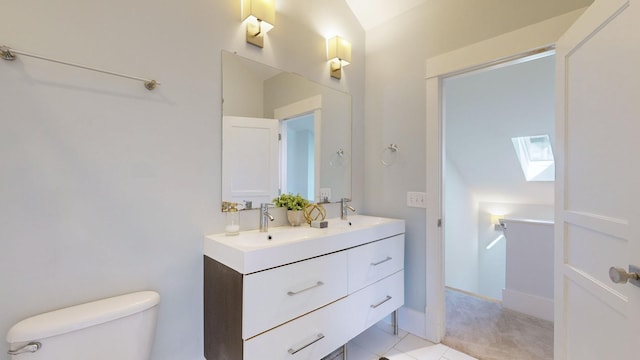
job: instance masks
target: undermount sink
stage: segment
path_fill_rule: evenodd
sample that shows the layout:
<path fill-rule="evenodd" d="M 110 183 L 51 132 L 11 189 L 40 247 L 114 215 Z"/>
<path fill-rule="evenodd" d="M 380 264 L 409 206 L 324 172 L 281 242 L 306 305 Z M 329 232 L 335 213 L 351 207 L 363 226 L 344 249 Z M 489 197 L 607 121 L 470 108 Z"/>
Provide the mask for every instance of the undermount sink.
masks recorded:
<path fill-rule="evenodd" d="M 204 255 L 209 257 L 243 274 L 255 272 L 282 265 L 303 259 L 364 244 L 368 241 L 363 239 L 381 239 L 399 234 L 404 232 L 404 220 L 362 215 L 352 215 L 346 220 L 336 218 L 328 219 L 328 228 L 313 228 L 308 225 L 295 227 L 289 226 L 271 227 L 268 232 L 260 232 L 256 230 L 240 232 L 238 236 L 227 236 L 223 233 L 206 236 L 204 243 Z"/>

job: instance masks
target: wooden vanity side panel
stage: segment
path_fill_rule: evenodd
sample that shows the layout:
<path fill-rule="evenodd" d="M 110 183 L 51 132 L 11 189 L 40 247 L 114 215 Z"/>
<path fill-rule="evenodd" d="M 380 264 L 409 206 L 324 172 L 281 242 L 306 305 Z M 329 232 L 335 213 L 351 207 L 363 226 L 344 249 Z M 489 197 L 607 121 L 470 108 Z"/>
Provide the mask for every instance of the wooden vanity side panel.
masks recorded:
<path fill-rule="evenodd" d="M 206 360 L 243 360 L 242 318 L 243 276 L 234 270 L 204 255 L 204 351 Z"/>

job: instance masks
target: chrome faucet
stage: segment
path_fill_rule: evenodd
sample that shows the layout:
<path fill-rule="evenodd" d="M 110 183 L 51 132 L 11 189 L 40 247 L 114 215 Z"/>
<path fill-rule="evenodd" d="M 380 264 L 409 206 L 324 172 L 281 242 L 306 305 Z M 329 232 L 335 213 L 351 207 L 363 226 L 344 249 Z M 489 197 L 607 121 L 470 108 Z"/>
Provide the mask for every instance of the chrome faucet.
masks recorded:
<path fill-rule="evenodd" d="M 346 210 L 352 210 L 350 211 L 354 212 L 357 210 L 351 206 L 347 203 L 351 201 L 351 199 L 345 198 L 341 198 L 341 219 L 343 220 L 347 220 L 347 215 L 348 211 Z"/>
<path fill-rule="evenodd" d="M 268 208 L 269 210 L 269 205 L 273 205 L 274 204 L 266 203 L 261 203 L 260 212 L 260 226 L 259 231 L 262 232 L 267 232 L 268 230 L 268 221 L 266 220 L 273 221 L 274 221 L 274 217 L 269 213 Z"/>

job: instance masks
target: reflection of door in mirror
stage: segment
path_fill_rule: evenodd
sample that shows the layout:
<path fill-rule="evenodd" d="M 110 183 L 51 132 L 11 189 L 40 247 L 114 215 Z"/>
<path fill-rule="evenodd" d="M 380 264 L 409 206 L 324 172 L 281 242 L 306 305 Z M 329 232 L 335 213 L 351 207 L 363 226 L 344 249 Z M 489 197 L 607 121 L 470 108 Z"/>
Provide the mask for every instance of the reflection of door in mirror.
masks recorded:
<path fill-rule="evenodd" d="M 281 121 L 282 142 L 281 147 L 281 193 L 299 194 L 313 203 L 319 195 L 320 173 L 321 154 L 320 147 L 321 142 L 322 96 L 318 95 L 274 109 L 274 117 Z"/>
<path fill-rule="evenodd" d="M 223 149 L 222 170 L 225 175 L 222 179 L 222 200 L 240 203 L 251 200 L 254 204 L 269 203 L 278 195 L 278 177 L 279 173 L 278 138 L 279 124 L 277 119 L 270 119 L 228 116 L 223 116 Z"/>
<path fill-rule="evenodd" d="M 281 133 L 282 137 L 281 146 L 281 192 L 286 193 L 298 194 L 307 199 L 313 201 L 315 197 L 314 193 L 315 165 L 314 119 L 314 113 L 302 115 L 281 121 Z"/>

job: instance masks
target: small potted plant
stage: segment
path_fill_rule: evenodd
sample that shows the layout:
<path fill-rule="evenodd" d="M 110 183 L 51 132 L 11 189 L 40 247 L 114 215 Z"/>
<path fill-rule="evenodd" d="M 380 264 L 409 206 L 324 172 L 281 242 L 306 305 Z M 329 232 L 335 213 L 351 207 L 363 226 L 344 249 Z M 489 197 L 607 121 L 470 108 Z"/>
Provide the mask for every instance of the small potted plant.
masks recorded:
<path fill-rule="evenodd" d="M 283 194 L 273 199 L 273 202 L 276 207 L 283 207 L 287 209 L 287 216 L 289 223 L 293 226 L 298 226 L 302 224 L 305 220 L 304 215 L 304 211 L 305 207 L 309 204 L 308 200 L 304 198 L 299 194 L 294 195 L 290 193 L 288 194 Z"/>

